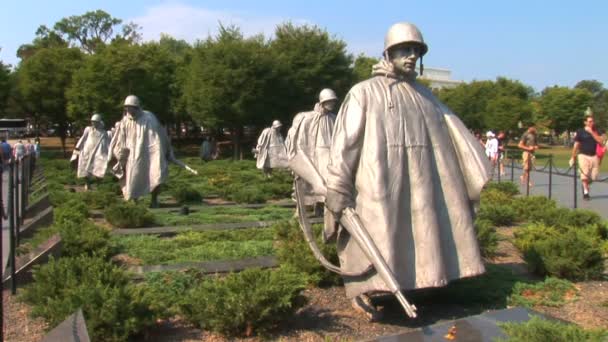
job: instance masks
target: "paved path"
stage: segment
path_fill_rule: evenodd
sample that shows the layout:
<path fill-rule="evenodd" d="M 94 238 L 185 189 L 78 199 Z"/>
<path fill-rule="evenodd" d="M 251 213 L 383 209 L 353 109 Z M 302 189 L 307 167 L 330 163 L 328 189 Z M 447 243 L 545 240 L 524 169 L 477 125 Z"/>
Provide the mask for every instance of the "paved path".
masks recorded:
<path fill-rule="evenodd" d="M 608 219 L 608 181 L 592 183 L 590 189 L 591 201 L 584 201 L 582 197 L 582 186 L 579 175 L 577 178 L 576 192 L 577 198 L 577 207 L 594 211 L 601 215 L 604 219 Z M 572 171 L 570 171 L 568 176 L 558 175 L 554 173 L 552 176 L 552 198 L 556 200 L 560 205 L 570 208 L 574 208 L 574 187 Z M 533 185 L 530 189 L 530 195 L 537 195 L 548 196 L 549 192 L 549 173 L 536 171 L 533 171 L 531 177 Z M 506 176 L 501 176 L 501 181 L 511 181 L 511 168 L 506 164 Z M 519 178 L 522 173 L 522 169 L 514 168 L 514 183 L 520 184 Z M 525 186 L 520 185 L 520 192 L 525 196 L 526 190 Z M 600 174 L 599 179 L 606 178 L 608 174 Z M 561 173 L 566 170 L 560 170 Z"/>

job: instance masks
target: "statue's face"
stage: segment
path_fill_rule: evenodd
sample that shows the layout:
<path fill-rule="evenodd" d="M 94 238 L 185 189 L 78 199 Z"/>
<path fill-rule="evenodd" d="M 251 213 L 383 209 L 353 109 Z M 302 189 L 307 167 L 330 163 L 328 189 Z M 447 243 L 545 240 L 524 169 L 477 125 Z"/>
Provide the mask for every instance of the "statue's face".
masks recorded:
<path fill-rule="evenodd" d="M 389 59 L 390 63 L 394 66 L 394 71 L 398 74 L 405 76 L 412 75 L 415 73 L 416 64 L 420 56 L 420 48 L 417 44 L 403 43 L 405 44 L 400 44 L 393 47 L 389 50 Z"/>
<path fill-rule="evenodd" d="M 329 112 L 333 112 L 337 104 L 337 101 L 335 100 L 330 100 L 322 103 L 322 107 L 327 111 Z"/>
<path fill-rule="evenodd" d="M 125 106 L 125 110 L 128 114 L 132 116 L 136 116 L 139 112 L 139 108 L 131 106 Z"/>
<path fill-rule="evenodd" d="M 97 129 L 101 129 L 102 127 L 102 126 L 101 122 L 97 121 L 91 121 L 91 122 L 94 128 L 95 127 Z"/>

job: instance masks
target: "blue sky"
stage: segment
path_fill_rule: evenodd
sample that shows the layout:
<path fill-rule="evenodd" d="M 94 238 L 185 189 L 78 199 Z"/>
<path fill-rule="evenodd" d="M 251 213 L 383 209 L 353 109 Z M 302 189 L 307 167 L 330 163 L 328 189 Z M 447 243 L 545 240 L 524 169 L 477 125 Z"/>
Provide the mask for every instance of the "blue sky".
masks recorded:
<path fill-rule="evenodd" d="M 263 33 L 271 35 L 276 24 L 288 20 L 298 23 L 314 24 L 324 28 L 337 37 L 346 41 L 350 52 L 380 56 L 385 32 L 390 25 L 399 21 L 413 22 L 420 28 L 430 48 L 425 60 L 425 66 L 451 69 L 453 79 L 465 81 L 491 79 L 502 76 L 520 80 L 540 91 L 546 86 L 557 85 L 572 86 L 581 79 L 596 79 L 608 86 L 608 43 L 608 22 L 607 18 L 608 2 L 604 1 L 469 1 L 465 0 L 455 1 L 327 1 L 310 0 L 304 1 L 236 1 L 232 0 L 214 1 L 175 0 L 171 1 L 116 0 L 102 1 L 66 1 L 4 0 L 0 8 L 0 60 L 13 64 L 19 61 L 15 54 L 19 45 L 32 41 L 36 27 L 42 24 L 50 26 L 63 17 L 81 14 L 89 10 L 102 9 L 116 17 L 142 25 L 145 40 L 156 40 L 162 32 L 190 41 L 216 33 L 217 22 L 237 24 L 247 34 Z"/>

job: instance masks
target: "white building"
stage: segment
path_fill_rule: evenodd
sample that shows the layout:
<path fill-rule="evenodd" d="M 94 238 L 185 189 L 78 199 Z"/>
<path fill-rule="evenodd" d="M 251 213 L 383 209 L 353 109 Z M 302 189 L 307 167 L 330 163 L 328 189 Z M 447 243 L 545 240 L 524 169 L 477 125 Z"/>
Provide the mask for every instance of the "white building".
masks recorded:
<path fill-rule="evenodd" d="M 419 78 L 430 82 L 430 89 L 452 88 L 464 82 L 463 81 L 455 80 L 451 80 L 451 71 L 447 69 L 424 67 L 424 74 Z M 419 74 L 419 69 L 417 71 Z"/>

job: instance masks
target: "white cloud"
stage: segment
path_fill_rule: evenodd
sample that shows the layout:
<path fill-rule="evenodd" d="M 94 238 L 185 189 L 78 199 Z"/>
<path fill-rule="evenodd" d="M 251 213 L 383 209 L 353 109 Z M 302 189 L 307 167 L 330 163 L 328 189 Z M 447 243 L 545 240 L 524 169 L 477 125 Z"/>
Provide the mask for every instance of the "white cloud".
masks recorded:
<path fill-rule="evenodd" d="M 220 23 L 225 26 L 232 25 L 238 26 L 245 35 L 249 36 L 261 33 L 268 37 L 273 35 L 276 25 L 286 21 L 291 21 L 298 24 L 311 23 L 306 20 L 294 18 L 264 16 L 252 14 L 213 10 L 188 5 L 177 2 L 169 2 L 147 8 L 144 15 L 126 20 L 134 22 L 142 27 L 143 40 L 158 40 L 162 32 L 168 34 L 175 38 L 193 42 L 198 39 L 205 39 L 210 35 L 216 35 Z"/>

